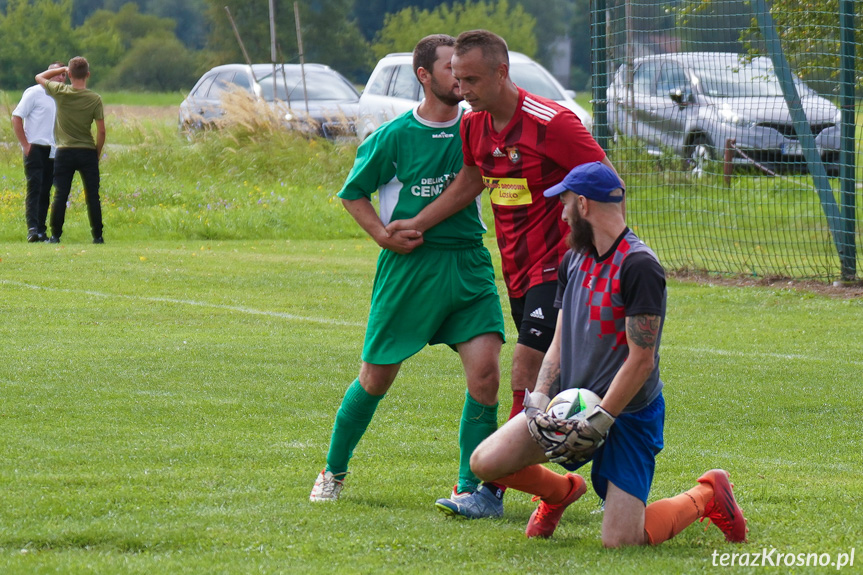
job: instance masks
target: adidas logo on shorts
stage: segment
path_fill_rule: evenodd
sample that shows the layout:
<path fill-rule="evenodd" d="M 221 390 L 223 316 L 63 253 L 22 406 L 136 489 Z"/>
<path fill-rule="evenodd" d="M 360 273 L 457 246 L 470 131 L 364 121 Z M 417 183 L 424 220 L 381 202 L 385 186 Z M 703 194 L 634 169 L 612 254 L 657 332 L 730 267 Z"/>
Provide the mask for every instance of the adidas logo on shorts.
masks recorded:
<path fill-rule="evenodd" d="M 530 315 L 530 317 L 537 319 L 545 319 L 544 315 L 541 308 L 537 308 L 537 309 L 533 311 Z"/>

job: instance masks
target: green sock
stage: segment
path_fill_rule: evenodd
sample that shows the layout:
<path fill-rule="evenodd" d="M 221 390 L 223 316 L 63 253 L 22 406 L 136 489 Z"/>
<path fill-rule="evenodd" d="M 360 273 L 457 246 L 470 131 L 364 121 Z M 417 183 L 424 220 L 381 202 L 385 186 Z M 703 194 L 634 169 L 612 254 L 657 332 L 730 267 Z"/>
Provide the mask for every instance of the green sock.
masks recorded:
<path fill-rule="evenodd" d="M 469 491 L 475 491 L 480 482 L 470 469 L 470 458 L 473 452 L 480 443 L 497 429 L 497 421 L 498 403 L 488 406 L 478 403 L 467 391 L 460 425 L 459 436 L 460 455 L 458 484 L 457 488 L 458 492 Z"/>
<path fill-rule="evenodd" d="M 336 416 L 328 454 L 326 469 L 335 475 L 347 473 L 348 464 L 354 449 L 365 432 L 372 419 L 378 404 L 385 395 L 377 396 L 371 395 L 364 390 L 360 384 L 357 378 L 348 388 Z"/>

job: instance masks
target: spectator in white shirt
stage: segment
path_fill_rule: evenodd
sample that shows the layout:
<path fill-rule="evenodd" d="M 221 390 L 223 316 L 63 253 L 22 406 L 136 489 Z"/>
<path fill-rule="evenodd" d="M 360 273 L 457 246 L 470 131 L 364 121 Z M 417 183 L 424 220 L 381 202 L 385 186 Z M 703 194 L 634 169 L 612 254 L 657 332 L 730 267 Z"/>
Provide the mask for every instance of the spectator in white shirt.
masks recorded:
<path fill-rule="evenodd" d="M 13 111 L 11 120 L 14 132 L 22 148 L 27 189 L 25 201 L 25 216 L 28 230 L 26 239 L 30 242 L 48 241 L 46 222 L 50 203 L 50 192 L 53 181 L 55 147 L 54 130 L 56 107 L 54 99 L 48 96 L 41 85 L 35 85 L 25 90 L 17 106 Z M 62 62 L 54 62 L 48 69 L 60 68 L 66 65 Z M 65 73 L 55 77 L 57 81 L 66 82 Z"/>

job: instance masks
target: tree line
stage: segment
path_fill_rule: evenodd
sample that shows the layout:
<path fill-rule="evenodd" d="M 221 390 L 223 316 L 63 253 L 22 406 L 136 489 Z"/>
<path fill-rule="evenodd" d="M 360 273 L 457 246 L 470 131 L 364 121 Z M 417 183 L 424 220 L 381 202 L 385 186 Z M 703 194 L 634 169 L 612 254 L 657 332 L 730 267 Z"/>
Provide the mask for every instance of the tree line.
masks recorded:
<path fill-rule="evenodd" d="M 91 60 L 93 75 L 91 85 L 98 88 L 162 91 L 188 90 L 204 70 L 219 64 L 245 61 L 228 17 L 227 6 L 252 62 L 269 62 L 271 51 L 268 0 L 0 0 L 0 89 L 19 90 L 33 84 L 33 76 L 54 60 L 65 61 L 78 54 Z M 410 51 L 418 39 L 429 33 L 456 33 L 473 28 L 487 28 L 506 38 L 511 48 L 530 55 L 548 67 L 562 40 L 570 49 L 568 87 L 583 89 L 589 85 L 591 63 L 590 0 L 298 0 L 305 62 L 327 63 L 357 83 L 364 83 L 378 58 L 391 51 Z M 675 38 L 682 50 L 752 51 L 757 35 L 750 27 L 752 16 L 747 0 L 606 0 L 610 58 L 621 59 L 621 46 L 632 42 L 651 49 L 651 44 Z M 802 75 L 813 80 L 832 81 L 829 70 L 837 68 L 835 0 L 811 0 L 803 5 L 794 0 L 774 0 L 771 5 L 787 51 L 801 56 Z M 293 0 L 274 0 L 278 61 L 297 63 L 300 59 Z M 858 62 L 863 60 L 863 43 L 856 44 Z M 859 22 L 863 2 L 854 2 Z M 813 42 L 818 42 L 819 51 L 812 51 Z"/>
<path fill-rule="evenodd" d="M 227 6 L 252 62 L 270 62 L 269 2 L 261 0 L 0 0 L 0 89 L 19 90 L 33 84 L 33 76 L 55 60 L 66 61 L 74 55 L 85 55 L 92 65 L 92 85 L 97 88 L 166 91 L 189 89 L 203 71 L 217 64 L 245 61 L 228 17 Z M 575 16 L 571 0 L 467 0 L 463 2 L 442 2 L 438 0 L 302 0 L 298 2 L 305 61 L 328 64 L 359 84 L 366 80 L 378 56 L 389 51 L 409 51 L 423 34 L 443 32 L 454 34 L 471 27 L 492 29 L 506 38 L 513 48 L 543 60 L 549 45 L 543 39 L 566 36 Z M 275 23 L 279 62 L 296 62 L 300 60 L 293 1 L 275 0 Z M 589 0 L 575 0 L 586 8 Z"/>

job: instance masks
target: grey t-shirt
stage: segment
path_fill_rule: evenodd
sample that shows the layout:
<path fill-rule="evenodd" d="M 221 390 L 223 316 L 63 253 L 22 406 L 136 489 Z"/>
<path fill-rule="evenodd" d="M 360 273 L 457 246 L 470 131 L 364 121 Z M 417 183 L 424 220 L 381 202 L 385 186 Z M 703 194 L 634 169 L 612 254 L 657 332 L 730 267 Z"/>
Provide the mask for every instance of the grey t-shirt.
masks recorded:
<path fill-rule="evenodd" d="M 663 386 L 659 372 L 659 350 L 666 309 L 666 290 L 665 273 L 657 257 L 628 227 L 607 254 L 566 252 L 559 270 L 559 282 L 555 306 L 562 310 L 561 357 L 561 389 L 586 388 L 603 397 L 628 355 L 625 322 L 625 317 L 641 314 L 659 315 L 661 319 L 655 350 L 655 367 L 645 383 L 623 412 L 630 413 L 643 409 L 659 395 Z"/>

